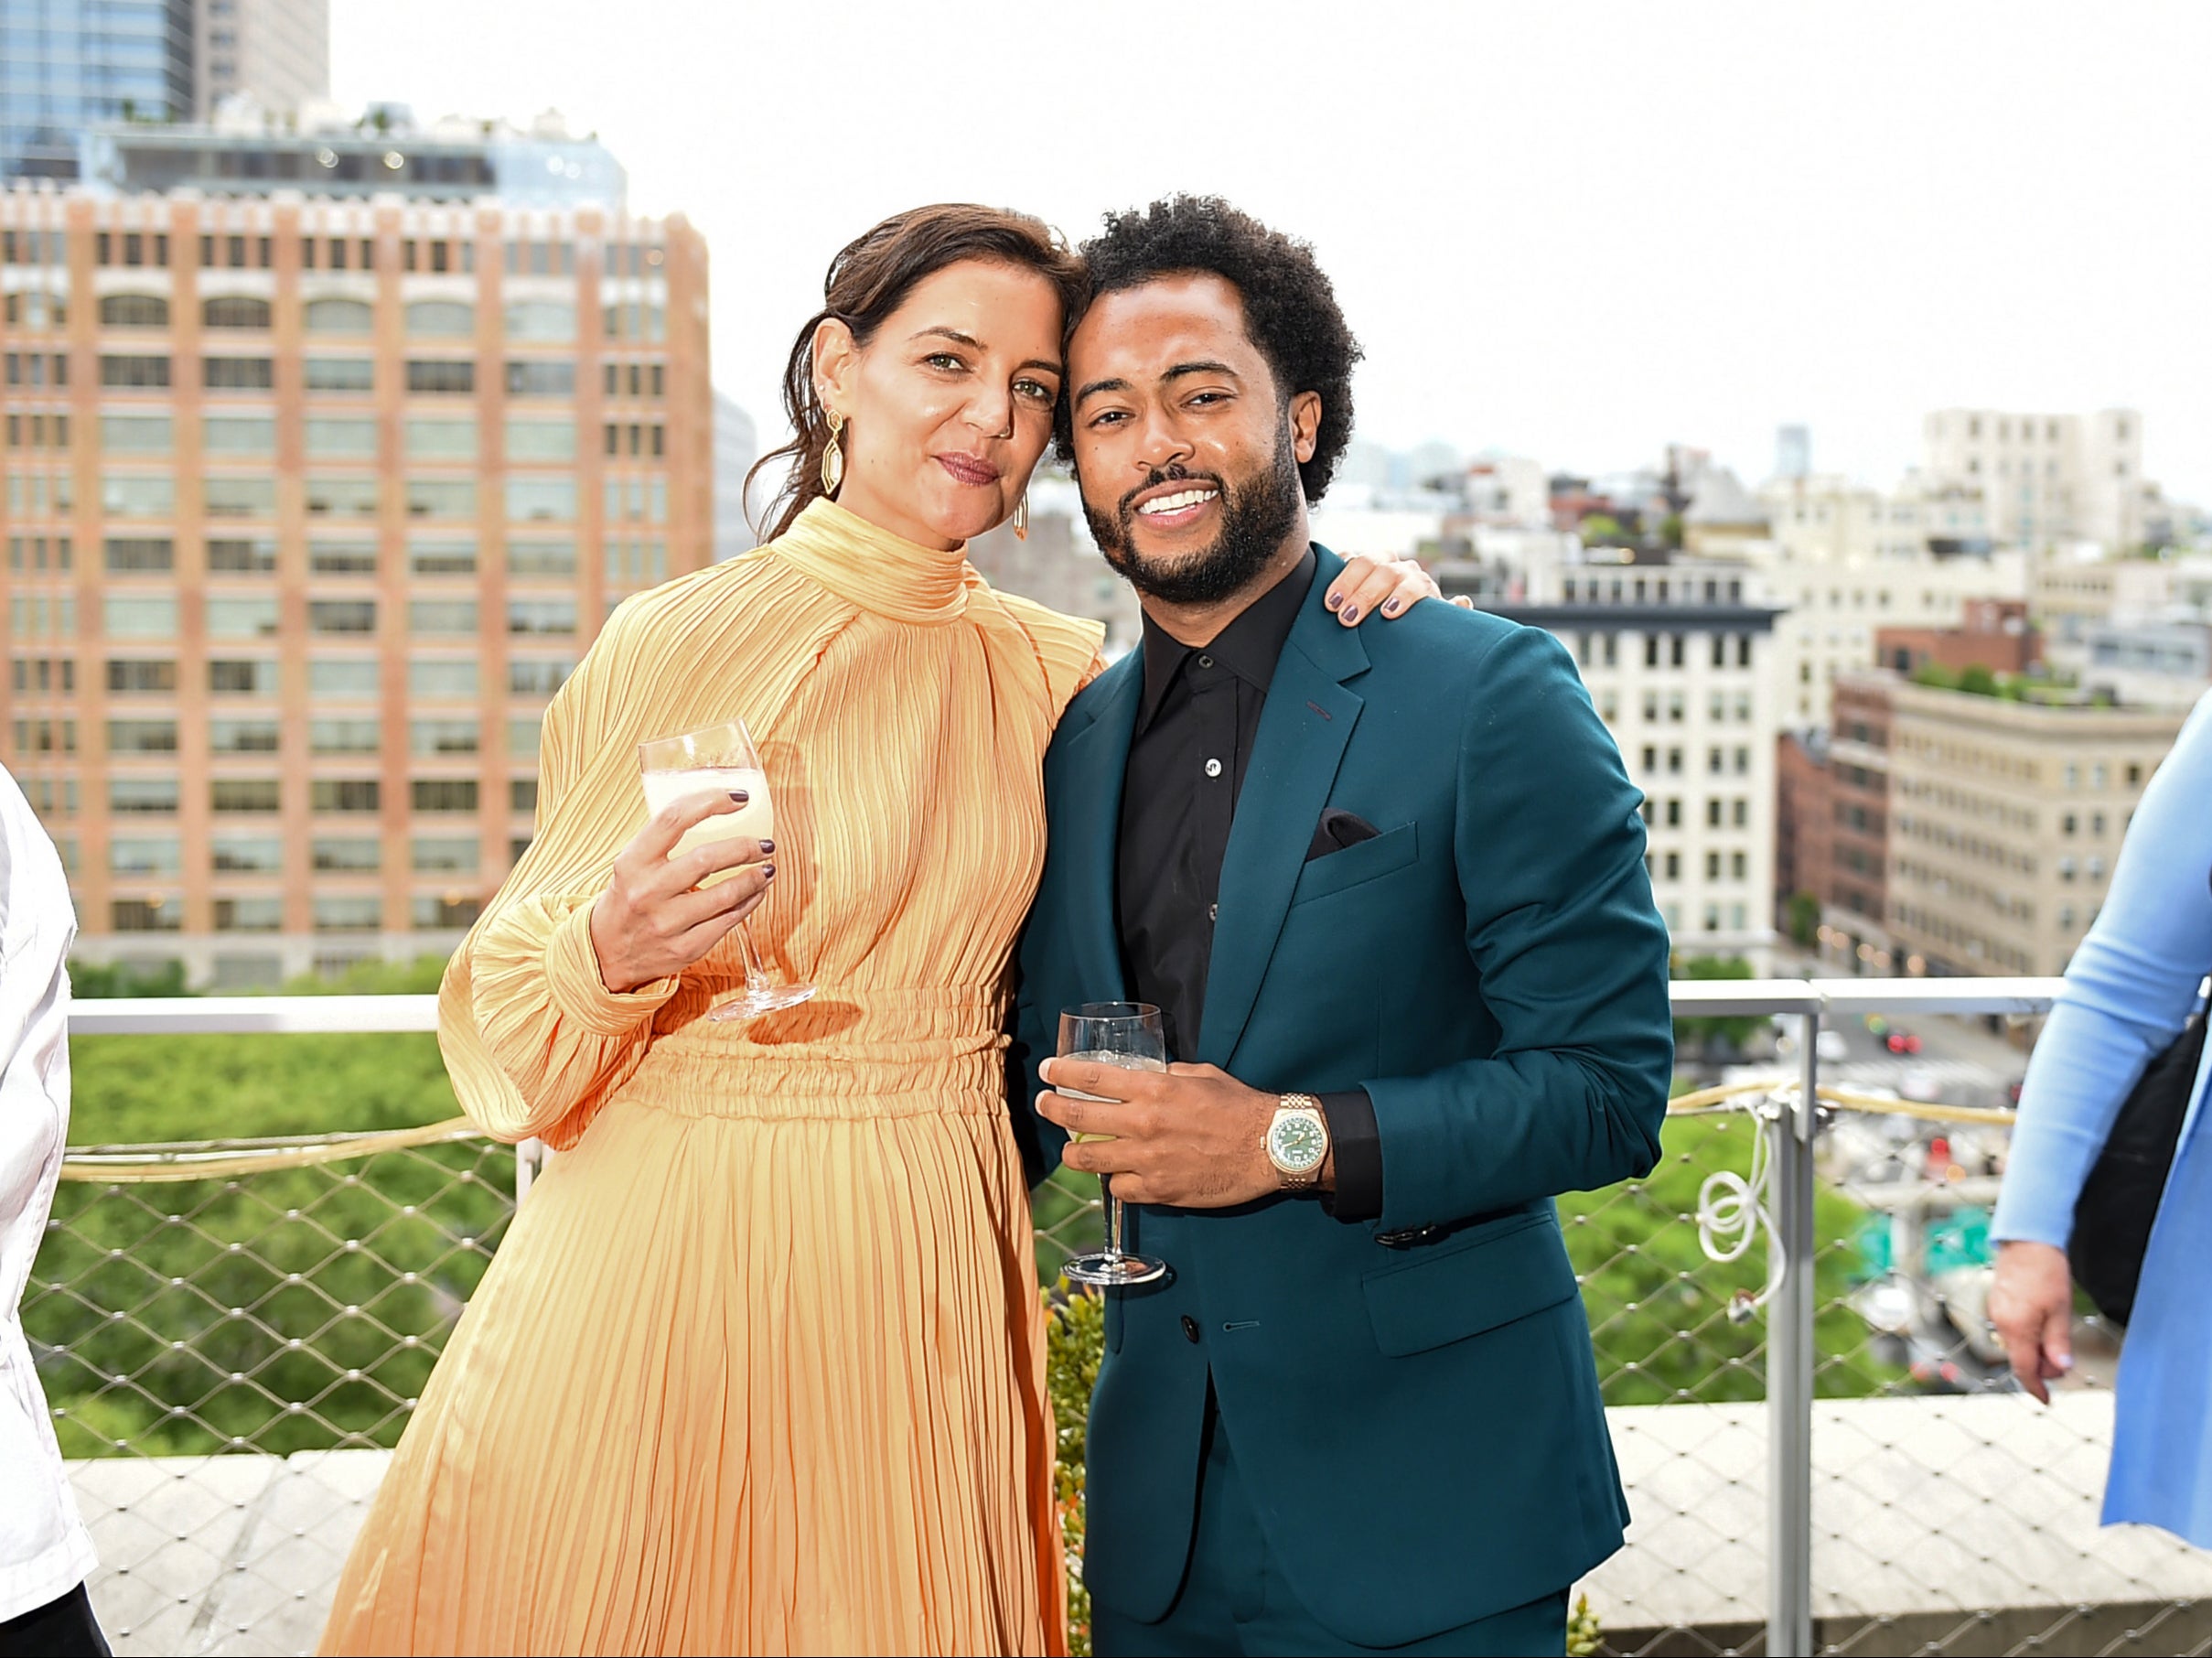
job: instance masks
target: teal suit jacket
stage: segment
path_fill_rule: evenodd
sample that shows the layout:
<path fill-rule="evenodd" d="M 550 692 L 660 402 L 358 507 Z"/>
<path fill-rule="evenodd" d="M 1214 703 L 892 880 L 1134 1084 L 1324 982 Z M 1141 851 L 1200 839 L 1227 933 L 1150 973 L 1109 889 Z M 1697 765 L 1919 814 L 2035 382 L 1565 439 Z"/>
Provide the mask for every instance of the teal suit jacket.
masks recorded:
<path fill-rule="evenodd" d="M 1626 1519 L 1585 1319 L 1552 1198 L 1645 1174 L 1656 1164 L 1672 1063 L 1666 932 L 1649 896 L 1639 798 L 1565 651 L 1545 631 L 1430 602 L 1387 625 L 1345 630 L 1321 605 L 1340 562 L 1326 551 L 1272 679 L 1228 844 L 1197 1056 L 1263 1091 L 1369 1090 L 1381 1136 L 1385 1212 L 1372 1224 L 1335 1220 L 1314 1197 L 1283 1195 L 1228 1211 L 1132 1208 L 1133 1244 L 1172 1265 L 1166 1281 L 1108 1294 L 1107 1347 L 1090 1423 L 1086 1579 L 1094 1599 L 1131 1618 L 1156 1620 L 1172 1607 L 1190 1546 L 1208 1373 L 1225 1432 L 1271 1543 L 1323 1625 L 1360 1646 L 1401 1645 L 1564 1588 L 1617 1548 Z M 1031 1108 L 1063 1006 L 1125 996 L 1114 899 L 1122 781 L 1142 686 L 1141 652 L 1131 651 L 1071 704 L 1045 760 L 1050 850 L 1022 949 L 1013 1058 L 1016 1125 L 1040 1179 L 1065 1139 Z M 1355 812 L 1380 834 L 1307 863 L 1315 824 L 1329 805 Z M 1418 1244 L 1384 1244 L 1383 1234 L 1444 1228 Z"/>

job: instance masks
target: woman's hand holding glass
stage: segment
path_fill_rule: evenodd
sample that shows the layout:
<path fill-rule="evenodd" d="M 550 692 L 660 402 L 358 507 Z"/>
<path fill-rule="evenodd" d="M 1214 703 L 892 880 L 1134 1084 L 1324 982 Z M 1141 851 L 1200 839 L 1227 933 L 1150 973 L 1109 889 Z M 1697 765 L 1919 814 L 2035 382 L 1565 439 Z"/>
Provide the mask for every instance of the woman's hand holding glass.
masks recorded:
<path fill-rule="evenodd" d="M 678 856 L 671 856 L 688 832 L 717 815 L 742 812 L 747 804 L 742 793 L 717 790 L 686 795 L 657 812 L 616 858 L 610 884 L 593 907 L 589 930 L 603 984 L 617 995 L 680 973 L 707 954 L 759 904 L 774 877 L 773 842 L 757 839 L 710 839 Z"/>

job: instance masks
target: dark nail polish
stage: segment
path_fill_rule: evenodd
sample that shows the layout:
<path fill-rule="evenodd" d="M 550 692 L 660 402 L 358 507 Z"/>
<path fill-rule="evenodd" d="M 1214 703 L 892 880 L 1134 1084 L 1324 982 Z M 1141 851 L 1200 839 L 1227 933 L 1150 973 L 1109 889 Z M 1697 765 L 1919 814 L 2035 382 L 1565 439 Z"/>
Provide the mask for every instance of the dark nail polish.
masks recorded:
<path fill-rule="evenodd" d="M 772 864 L 763 866 L 763 873 L 764 878 L 772 879 L 776 874 L 776 867 Z"/>
<path fill-rule="evenodd" d="M 1340 608 L 1343 602 L 1341 596 L 1331 591 L 1326 597 L 1326 602 L 1328 608 L 1335 610 Z"/>
<path fill-rule="evenodd" d="M 775 843 L 770 839 L 761 839 L 758 844 L 760 852 L 764 854 L 772 854 L 775 849 Z"/>
<path fill-rule="evenodd" d="M 748 792 L 744 791 L 733 791 L 728 794 L 732 802 L 740 804 L 747 803 L 749 797 Z"/>
<path fill-rule="evenodd" d="M 1383 608 L 1384 613 L 1389 616 L 1395 616 L 1401 607 L 1400 601 L 1393 599 L 1387 602 Z"/>
<path fill-rule="evenodd" d="M 1348 623 L 1354 623 L 1358 619 L 1359 612 L 1357 607 L 1345 609 L 1342 613 L 1342 620 Z"/>

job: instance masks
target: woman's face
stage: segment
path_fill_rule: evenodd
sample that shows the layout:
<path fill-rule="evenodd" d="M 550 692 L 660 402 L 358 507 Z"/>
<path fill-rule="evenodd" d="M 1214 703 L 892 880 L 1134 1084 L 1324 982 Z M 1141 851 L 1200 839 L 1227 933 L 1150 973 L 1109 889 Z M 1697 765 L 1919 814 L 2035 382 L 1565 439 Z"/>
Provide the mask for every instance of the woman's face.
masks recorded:
<path fill-rule="evenodd" d="M 948 266 L 918 283 L 863 349 L 842 322 L 824 322 L 815 336 L 816 373 L 826 404 L 844 417 L 844 473 L 836 500 L 848 510 L 912 542 L 950 550 L 1011 517 L 1050 436 L 1054 406 L 1062 384 L 1060 298 L 1050 282 L 1036 272 L 1005 264 L 969 261 Z"/>

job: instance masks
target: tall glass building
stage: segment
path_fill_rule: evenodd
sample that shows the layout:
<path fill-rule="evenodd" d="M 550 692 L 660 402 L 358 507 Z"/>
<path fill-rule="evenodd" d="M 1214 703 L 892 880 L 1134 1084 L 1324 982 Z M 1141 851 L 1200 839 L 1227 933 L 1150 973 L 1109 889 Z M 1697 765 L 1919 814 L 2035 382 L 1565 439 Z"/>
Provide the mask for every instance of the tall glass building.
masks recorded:
<path fill-rule="evenodd" d="M 194 0 L 0 0 L 0 179 L 20 176 L 74 177 L 79 131 L 109 121 L 189 121 L 196 106 Z"/>

